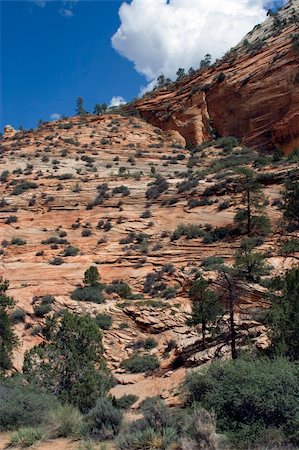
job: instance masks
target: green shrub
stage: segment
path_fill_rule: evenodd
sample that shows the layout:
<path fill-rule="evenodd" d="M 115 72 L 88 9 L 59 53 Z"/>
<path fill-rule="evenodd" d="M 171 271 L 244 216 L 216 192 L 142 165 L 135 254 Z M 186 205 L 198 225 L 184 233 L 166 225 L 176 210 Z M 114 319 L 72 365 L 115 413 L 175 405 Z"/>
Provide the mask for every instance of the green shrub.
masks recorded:
<path fill-rule="evenodd" d="M 19 307 L 18 307 L 12 311 L 9 316 L 12 323 L 16 324 L 20 322 L 24 322 L 26 317 L 26 313 L 24 309 Z"/>
<path fill-rule="evenodd" d="M 64 262 L 62 258 L 60 257 L 54 257 L 53 259 L 48 262 L 52 265 L 58 266 L 63 264 Z"/>
<path fill-rule="evenodd" d="M 22 246 L 20 245 L 25 245 L 27 243 L 26 240 L 20 239 L 22 238 L 14 237 L 11 240 L 11 244 L 13 245 Z"/>
<path fill-rule="evenodd" d="M 41 428 L 25 427 L 27 428 L 21 428 L 17 431 L 13 432 L 10 438 L 10 445 L 14 447 L 18 446 L 23 448 L 24 447 L 29 447 L 37 444 L 43 441 L 47 438 L 47 435 L 43 429 Z"/>
<path fill-rule="evenodd" d="M 119 398 L 115 398 L 115 396 L 112 401 L 113 401 L 114 406 L 115 406 L 120 409 L 128 409 L 138 400 L 138 396 L 131 394 L 126 394 Z"/>
<path fill-rule="evenodd" d="M 11 194 L 14 195 L 19 195 L 26 191 L 27 190 L 31 189 L 35 189 L 39 186 L 36 183 L 28 181 L 24 181 L 16 185 L 13 190 Z"/>
<path fill-rule="evenodd" d="M 8 216 L 5 220 L 5 224 L 7 224 L 16 223 L 18 219 L 17 216 Z"/>
<path fill-rule="evenodd" d="M 294 238 L 284 241 L 280 249 L 279 254 L 282 256 L 287 256 L 299 251 L 299 239 L 295 238 Z"/>
<path fill-rule="evenodd" d="M 92 440 L 88 439 L 88 440 L 81 441 L 79 445 L 78 450 L 96 450 L 96 448 L 94 442 Z M 102 447 L 101 450 L 106 450 L 105 447 Z"/>
<path fill-rule="evenodd" d="M 63 256 L 67 257 L 71 256 L 75 256 L 79 253 L 79 249 L 77 247 L 70 245 L 71 246 L 67 246 L 64 250 Z"/>
<path fill-rule="evenodd" d="M 57 407 L 57 401 L 54 396 L 40 392 L 37 388 L 29 384 L 24 384 L 21 378 L 17 377 L 16 378 L 6 379 L 0 379 L 0 431 L 13 430 L 24 426 L 25 427 L 35 426 L 45 422 L 50 409 Z"/>
<path fill-rule="evenodd" d="M 182 445 L 183 449 L 200 449 L 215 450 L 219 448 L 220 441 L 219 437 L 216 433 L 216 421 L 215 417 L 203 408 L 193 410 L 195 411 L 191 414 L 186 414 L 183 419 L 182 436 L 180 440 L 180 444 Z"/>
<path fill-rule="evenodd" d="M 176 430 L 171 428 L 167 428 L 159 430 L 155 430 L 149 427 L 141 430 L 125 432 L 119 435 L 116 440 L 116 448 L 119 450 L 139 450 L 152 449 L 150 450 L 170 449 L 172 445 L 177 441 L 177 434 Z"/>
<path fill-rule="evenodd" d="M 81 301 L 87 301 L 96 303 L 100 304 L 105 302 L 105 299 L 103 295 L 102 290 L 100 286 L 86 286 L 78 288 L 77 288 L 73 291 L 71 295 L 71 299 Z"/>
<path fill-rule="evenodd" d="M 204 235 L 204 232 L 200 226 L 193 224 L 189 224 L 185 225 L 181 224 L 177 228 L 173 233 L 171 238 L 172 242 L 174 240 L 178 240 L 180 237 L 185 236 L 187 240 L 188 239 L 195 239 Z"/>
<path fill-rule="evenodd" d="M 265 431 L 275 428 L 283 430 L 289 439 L 294 437 L 299 411 L 298 397 L 299 393 L 299 367 L 285 359 L 281 358 L 272 361 L 265 358 L 255 360 L 240 358 L 231 362 L 213 362 L 204 373 L 193 373 L 188 376 L 186 384 L 189 392 L 190 401 L 200 402 L 203 407 L 215 412 L 218 418 L 217 423 L 219 430 L 226 433 L 235 441 L 243 441 L 248 444 L 260 438 Z"/>
<path fill-rule="evenodd" d="M 87 427 L 87 431 L 89 435 L 93 438 L 100 440 L 105 440 L 114 438 L 118 434 L 122 420 L 123 414 L 119 409 L 115 407 L 110 399 L 106 398 L 99 398 L 96 403 L 95 407 L 90 411 L 86 417 Z"/>
<path fill-rule="evenodd" d="M 111 328 L 112 324 L 112 317 L 110 314 L 106 314 L 102 313 L 101 314 L 97 314 L 96 319 L 97 322 L 99 327 L 104 330 L 107 330 Z"/>
<path fill-rule="evenodd" d="M 203 259 L 202 264 L 204 270 L 213 270 L 217 269 L 217 267 L 221 266 L 224 262 L 224 258 L 215 256 L 210 256 L 212 257 L 207 257 Z"/>
<path fill-rule="evenodd" d="M 111 284 L 106 287 L 106 292 L 109 293 L 114 293 L 118 294 L 121 298 L 128 299 L 132 298 L 132 291 L 129 285 L 126 283 L 122 281 L 114 280 Z"/>
<path fill-rule="evenodd" d="M 81 235 L 83 237 L 88 237 L 92 235 L 92 233 L 90 229 L 85 228 L 85 229 L 82 230 Z"/>
<path fill-rule="evenodd" d="M 42 389 L 58 396 L 62 403 L 69 403 L 79 408 L 84 413 L 94 406 L 99 395 L 105 395 L 112 385 L 113 378 L 106 367 L 103 355 L 102 337 L 95 319 L 87 315 L 71 313 L 65 309 L 59 317 L 55 315 L 48 320 L 43 330 L 43 334 L 47 339 L 40 344 L 33 347 L 25 352 L 23 368 L 23 372 L 27 380 L 34 383 Z"/>
<path fill-rule="evenodd" d="M 156 356 L 151 355 L 147 355 L 133 354 L 132 356 L 127 359 L 123 360 L 120 365 L 120 367 L 124 368 L 125 370 L 130 372 L 133 373 L 140 373 L 150 371 L 152 371 L 158 368 L 160 364 Z"/>
<path fill-rule="evenodd" d="M 51 411 L 50 410 L 48 421 L 48 425 L 51 432 L 51 436 L 56 438 L 61 437 L 75 437 L 77 438 L 81 436 L 83 431 L 83 417 L 79 410 L 75 407 L 66 403 L 65 405 L 60 405 Z"/>
<path fill-rule="evenodd" d="M 38 304 L 40 305 L 35 305 L 33 309 L 36 316 L 41 318 L 43 317 L 52 310 L 52 308 L 51 304 Z"/>

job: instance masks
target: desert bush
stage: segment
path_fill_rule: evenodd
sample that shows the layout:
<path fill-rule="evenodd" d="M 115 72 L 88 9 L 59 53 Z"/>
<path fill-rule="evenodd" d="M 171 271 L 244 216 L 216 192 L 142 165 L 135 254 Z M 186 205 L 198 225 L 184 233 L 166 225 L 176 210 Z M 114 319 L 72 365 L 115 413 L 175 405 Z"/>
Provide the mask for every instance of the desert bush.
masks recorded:
<path fill-rule="evenodd" d="M 35 189 L 39 186 L 35 183 L 30 181 L 25 181 L 16 185 L 13 190 L 11 194 L 14 195 L 19 195 L 26 191 L 27 190 L 31 189 Z"/>
<path fill-rule="evenodd" d="M 88 237 L 92 235 L 92 233 L 90 229 L 84 228 L 81 233 L 81 236 L 84 237 Z"/>
<path fill-rule="evenodd" d="M 153 450 L 170 449 L 172 445 L 177 441 L 177 433 L 175 429 L 169 428 L 158 430 L 149 427 L 141 430 L 125 432 L 119 435 L 116 440 L 116 448 L 119 450 L 140 450 L 149 449 Z"/>
<path fill-rule="evenodd" d="M 128 196 L 130 195 L 130 191 L 128 187 L 123 185 L 116 187 L 112 190 L 112 192 L 114 195 L 117 194 L 122 194 L 124 196 Z"/>
<path fill-rule="evenodd" d="M 93 438 L 99 440 L 105 440 L 114 438 L 118 434 L 122 420 L 123 415 L 120 409 L 116 408 L 113 404 L 111 400 L 107 398 L 99 398 L 96 403 L 93 409 L 88 413 L 86 417 L 87 427 L 87 433 Z"/>
<path fill-rule="evenodd" d="M 128 299 L 132 298 L 132 291 L 129 285 L 123 281 L 119 280 L 115 280 L 109 285 L 107 285 L 105 289 L 107 293 L 112 294 L 110 293 L 115 293 L 119 295 L 121 298 Z"/>
<path fill-rule="evenodd" d="M 81 436 L 83 432 L 84 425 L 83 420 L 83 416 L 77 408 L 72 405 L 64 404 L 56 407 L 56 408 L 49 412 L 48 420 L 47 421 L 47 425 L 50 431 L 51 437 L 57 438 L 60 437 L 73 437 L 77 438 Z"/>
<path fill-rule="evenodd" d="M 5 220 L 5 224 L 7 224 L 16 223 L 18 219 L 17 220 L 17 216 L 8 216 Z"/>
<path fill-rule="evenodd" d="M 111 315 L 109 314 L 99 313 L 101 314 L 97 314 L 96 319 L 98 325 L 101 329 L 106 330 L 110 329 L 112 325 L 113 320 Z"/>
<path fill-rule="evenodd" d="M 222 257 L 212 256 L 211 257 L 207 257 L 202 260 L 202 265 L 205 271 L 206 270 L 213 270 L 215 269 L 224 263 L 224 259 Z"/>
<path fill-rule="evenodd" d="M 18 377 L 14 377 L 9 379 L 0 378 L 0 431 L 13 430 L 23 427 L 35 426 L 45 422 L 49 412 L 53 408 L 57 406 L 57 399 L 53 396 L 40 391 L 34 386 L 30 384 L 24 384 L 22 378 Z"/>
<path fill-rule="evenodd" d="M 279 251 L 279 254 L 282 256 L 286 256 L 292 254 L 296 252 L 299 252 L 299 239 L 295 238 L 293 238 L 283 242 Z"/>
<path fill-rule="evenodd" d="M 146 192 L 146 198 L 151 199 L 158 199 L 161 194 L 162 193 L 168 190 L 169 185 L 167 181 L 159 174 L 157 174 L 154 182 L 149 184 L 149 187 Z"/>
<path fill-rule="evenodd" d="M 72 293 L 71 295 L 71 299 L 75 300 L 92 302 L 100 304 L 105 302 L 105 299 L 103 295 L 101 286 L 83 286 L 85 287 L 80 287 L 75 289 Z"/>
<path fill-rule="evenodd" d="M 26 313 L 24 309 L 19 307 L 18 307 L 12 311 L 9 315 L 10 319 L 14 325 L 20 322 L 24 322 L 26 317 Z"/>
<path fill-rule="evenodd" d="M 38 304 L 40 305 L 35 305 L 33 309 L 36 316 L 41 318 L 43 317 L 52 310 L 52 306 L 49 304 Z"/>
<path fill-rule="evenodd" d="M 18 446 L 23 448 L 24 447 L 30 447 L 39 443 L 43 441 L 47 438 L 47 435 L 43 429 L 39 427 L 25 427 L 18 430 L 12 433 L 10 439 L 10 445 L 14 447 Z"/>
<path fill-rule="evenodd" d="M 150 218 L 151 216 L 151 211 L 148 209 L 146 210 L 142 213 L 141 212 L 140 218 Z"/>
<path fill-rule="evenodd" d="M 68 244 L 68 241 L 66 239 L 55 237 L 57 236 L 51 236 L 45 240 L 41 241 L 41 244 L 47 244 L 47 245 L 51 244 L 55 244 L 64 245 Z"/>
<path fill-rule="evenodd" d="M 245 446 L 261 437 L 265 431 L 275 428 L 284 431 L 289 439 L 293 438 L 298 440 L 298 435 L 295 431 L 299 408 L 297 399 L 299 394 L 299 369 L 296 364 L 290 362 L 286 359 L 280 358 L 272 361 L 266 358 L 254 359 L 240 358 L 231 362 L 213 362 L 204 373 L 193 373 L 188 376 L 186 385 L 188 389 L 190 401 L 200 402 L 203 407 L 215 412 L 217 416 L 217 425 L 220 432 L 225 432 L 234 441 Z"/>
<path fill-rule="evenodd" d="M 50 259 L 49 264 L 57 266 L 61 265 L 65 262 L 64 261 L 61 257 L 57 256 L 58 257 L 54 257 L 51 261 Z"/>
<path fill-rule="evenodd" d="M 64 250 L 63 255 L 64 257 L 75 256 L 79 253 L 79 249 L 77 247 L 71 245 L 67 246 Z"/>
<path fill-rule="evenodd" d="M 113 405 L 119 409 L 124 409 L 124 410 L 128 409 L 138 400 L 138 396 L 131 394 L 126 394 L 119 398 L 115 398 L 115 397 L 112 399 Z"/>
<path fill-rule="evenodd" d="M 149 371 L 152 371 L 158 368 L 160 364 L 156 356 L 150 355 L 141 355 L 136 353 L 121 362 L 120 367 L 124 368 L 127 371 L 131 373 L 141 373 Z"/>
<path fill-rule="evenodd" d="M 171 239 L 172 241 L 177 240 L 181 237 L 184 236 L 188 239 L 195 239 L 204 235 L 204 233 L 200 226 L 193 224 L 188 224 L 186 225 L 182 224 L 177 227 L 177 228 L 173 233 Z"/>
<path fill-rule="evenodd" d="M 193 413 L 184 417 L 181 436 L 179 443 L 180 450 L 202 449 L 203 450 L 218 450 L 220 439 L 216 432 L 216 420 L 214 416 L 207 411 L 201 408 L 195 409 Z"/>
<path fill-rule="evenodd" d="M 73 174 L 69 173 L 65 173 L 57 176 L 58 180 L 70 180 L 74 178 Z"/>
<path fill-rule="evenodd" d="M 26 240 L 20 239 L 22 238 L 14 237 L 11 240 L 11 245 L 15 245 L 20 246 L 25 245 L 27 243 Z"/>

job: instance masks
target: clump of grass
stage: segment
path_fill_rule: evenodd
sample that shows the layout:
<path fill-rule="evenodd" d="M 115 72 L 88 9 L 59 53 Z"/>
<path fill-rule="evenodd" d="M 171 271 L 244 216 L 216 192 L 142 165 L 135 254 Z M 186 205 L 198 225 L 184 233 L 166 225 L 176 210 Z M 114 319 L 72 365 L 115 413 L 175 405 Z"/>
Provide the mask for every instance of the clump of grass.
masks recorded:
<path fill-rule="evenodd" d="M 79 410 L 75 407 L 66 403 L 65 405 L 60 405 L 49 413 L 49 425 L 51 432 L 51 436 L 56 437 L 75 437 L 77 438 L 81 436 L 83 431 L 83 417 Z"/>
<path fill-rule="evenodd" d="M 39 427 L 33 428 L 35 427 L 24 427 L 16 431 L 11 434 L 10 443 L 11 446 L 18 446 L 23 448 L 25 447 L 29 447 L 33 445 L 37 444 L 43 441 L 47 438 L 47 435 L 43 429 Z"/>

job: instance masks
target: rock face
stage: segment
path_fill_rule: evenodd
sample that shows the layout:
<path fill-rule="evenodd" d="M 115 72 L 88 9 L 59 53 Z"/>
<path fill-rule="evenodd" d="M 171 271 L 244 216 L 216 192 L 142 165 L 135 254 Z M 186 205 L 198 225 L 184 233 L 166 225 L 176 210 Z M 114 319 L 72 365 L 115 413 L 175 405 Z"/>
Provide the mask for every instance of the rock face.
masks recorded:
<path fill-rule="evenodd" d="M 9 138 L 13 137 L 16 133 L 17 131 L 10 125 L 6 125 L 4 128 L 4 138 Z"/>
<path fill-rule="evenodd" d="M 53 310 L 58 312 L 65 308 L 94 317 L 99 314 L 108 314 L 113 319 L 111 328 L 103 331 L 103 342 L 107 364 L 117 377 L 118 384 L 113 391 L 114 395 L 132 393 L 141 397 L 161 395 L 171 404 L 178 402 L 177 388 L 189 368 L 206 363 L 218 355 L 229 357 L 229 338 L 225 338 L 225 346 L 210 336 L 208 350 L 203 350 L 199 331 L 185 325 L 191 309 L 188 291 L 195 272 L 199 269 L 218 292 L 216 272 L 207 264 L 211 258 L 220 257 L 228 266 L 232 263 L 236 249 L 240 246 L 241 237 L 222 239 L 214 242 L 204 241 L 205 233 L 218 227 L 232 227 L 241 199 L 238 176 L 227 169 L 227 164 L 244 157 L 244 149 L 234 148 L 229 155 L 223 154 L 223 148 L 207 147 L 206 156 L 193 155 L 184 147 L 185 141 L 177 131 L 163 131 L 137 118 L 106 114 L 102 116 L 76 117 L 42 125 L 35 130 L 19 132 L 3 140 L 0 155 L 0 275 L 9 280 L 9 293 L 16 301 L 16 307 L 24 309 L 24 318 L 14 326 L 21 342 L 14 355 L 14 368 L 21 371 L 25 351 L 42 341 L 41 328 L 45 319 L 36 315 L 34 297 L 54 295 Z M 275 231 L 282 214 L 278 206 L 286 175 L 295 172 L 297 163 L 284 157 L 278 164 L 272 164 L 272 157 L 265 157 L 267 163 L 256 171 L 269 203 L 267 210 Z M 248 335 L 255 346 L 267 345 L 264 328 L 251 317 L 253 312 L 269 306 L 260 289 L 244 286 L 239 294 L 238 339 L 242 347 Z M 105 304 L 72 300 L 71 293 L 82 282 L 84 271 L 92 265 L 97 265 L 103 282 L 109 284 L 115 280 L 124 280 L 130 287 L 135 297 L 127 299 L 105 292 Z M 139 343 L 149 338 L 153 339 L 156 347 L 146 350 L 159 358 L 160 368 L 149 376 L 145 374 L 137 377 L 125 374 L 120 362 L 141 347 Z M 299 253 L 286 258 L 279 255 L 281 235 L 274 233 L 266 237 L 260 251 L 271 252 L 269 260 L 274 274 L 281 275 L 298 260 Z M 173 233 L 182 226 L 194 226 L 198 234 L 173 238 Z M 256 151 L 248 149 L 245 160 L 251 168 L 261 157 Z M 161 191 L 150 199 L 153 185 L 159 179 Z M 198 127 L 199 134 L 204 130 Z"/>
<path fill-rule="evenodd" d="M 299 146 L 299 52 L 295 42 L 298 31 L 299 15 L 299 0 L 293 0 L 275 17 L 270 17 L 246 36 L 243 41 L 220 61 L 207 70 L 196 72 L 192 77 L 187 76 L 180 82 L 147 95 L 133 105 L 141 115 L 153 124 L 165 130 L 176 130 L 190 143 L 199 144 L 212 137 L 212 128 L 219 136 L 235 136 L 241 139 L 244 145 L 264 150 L 272 149 L 277 146 L 287 154 Z"/>

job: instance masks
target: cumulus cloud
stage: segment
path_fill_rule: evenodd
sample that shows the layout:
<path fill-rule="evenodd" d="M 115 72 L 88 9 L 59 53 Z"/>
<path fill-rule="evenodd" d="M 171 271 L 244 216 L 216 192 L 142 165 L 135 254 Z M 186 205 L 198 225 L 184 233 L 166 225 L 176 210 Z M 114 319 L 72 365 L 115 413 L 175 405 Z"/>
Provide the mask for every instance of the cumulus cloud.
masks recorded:
<path fill-rule="evenodd" d="M 117 107 L 123 104 L 126 104 L 126 100 L 123 97 L 119 96 L 113 96 L 111 100 L 109 105 L 110 109 L 112 107 Z"/>
<path fill-rule="evenodd" d="M 266 18 L 266 9 L 269 5 L 269 1 L 262 0 L 133 0 L 131 3 L 123 3 L 119 10 L 121 25 L 112 38 L 112 45 L 115 50 L 134 63 L 134 67 L 139 73 L 144 75 L 149 83 L 156 79 L 161 73 L 168 77 L 174 78 L 179 66 L 187 69 L 191 67 L 198 68 L 200 62 L 208 52 L 214 59 L 222 57 L 226 51 L 239 42 L 247 32 Z"/>
<path fill-rule="evenodd" d="M 59 120 L 61 118 L 61 114 L 57 113 L 53 113 L 50 115 L 50 119 L 53 120 Z"/>

